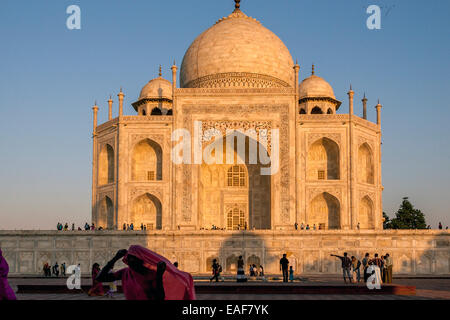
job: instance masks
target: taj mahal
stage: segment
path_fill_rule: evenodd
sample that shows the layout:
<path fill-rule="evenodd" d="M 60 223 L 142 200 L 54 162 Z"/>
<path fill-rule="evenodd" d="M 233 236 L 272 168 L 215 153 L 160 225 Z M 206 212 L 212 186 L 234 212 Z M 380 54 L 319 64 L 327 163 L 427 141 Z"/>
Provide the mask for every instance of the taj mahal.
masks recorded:
<path fill-rule="evenodd" d="M 109 100 L 109 121 L 97 126 L 96 120 L 98 107 L 94 106 L 93 174 L 92 217 L 95 225 L 107 229 L 122 229 L 123 223 L 138 227 L 143 223 L 149 230 L 197 230 L 214 226 L 234 231 L 247 225 L 249 230 L 291 230 L 296 223 L 325 230 L 382 229 L 381 135 L 380 124 L 381 105 L 377 105 L 377 124 L 366 120 L 366 100 L 363 100 L 364 114 L 360 116 L 353 113 L 353 90 L 348 91 L 348 112 L 337 114 L 342 102 L 336 99 L 332 86 L 324 79 L 315 74 L 314 67 L 304 80 L 300 81 L 300 67 L 293 59 L 288 49 L 278 37 L 259 22 L 241 11 L 238 1 L 235 10 L 228 16 L 221 19 L 195 39 L 185 54 L 179 71 L 180 85 L 177 85 L 177 65 L 172 66 L 172 82 L 160 76 L 151 80 L 143 87 L 137 100 L 132 105 L 137 115 L 123 116 L 123 92 L 119 92 L 119 115 L 113 119 L 111 109 L 113 100 Z M 172 131 L 181 128 L 194 132 L 194 121 L 201 121 L 203 131 L 210 129 L 218 130 L 224 138 L 230 134 L 246 143 L 246 152 L 237 153 L 233 138 L 223 143 L 235 150 L 235 163 L 219 164 L 175 164 L 171 161 Z M 273 152 L 271 130 L 277 129 L 278 172 L 271 175 L 261 175 L 261 163 L 249 163 L 249 147 L 253 141 L 267 154 Z M 263 130 L 269 133 L 266 147 L 256 141 Z M 202 151 L 214 142 L 202 139 Z M 245 132 L 250 129 L 257 134 L 252 137 L 246 136 Z"/>
<path fill-rule="evenodd" d="M 180 264 L 180 268 L 194 274 L 209 273 L 212 259 L 218 259 L 226 273 L 235 273 L 237 257 L 241 254 L 247 263 L 263 264 L 267 273 L 278 273 L 280 255 L 286 252 L 296 274 L 340 273 L 340 263 L 329 254 L 346 251 L 360 258 L 366 252 L 390 253 L 394 263 L 394 274 L 450 274 L 450 238 L 448 232 L 433 230 L 383 230 L 381 162 L 381 103 L 372 103 L 368 111 L 368 99 L 356 102 L 350 82 L 345 102 L 337 100 L 332 86 L 320 74 L 320 66 L 300 67 L 280 38 L 255 19 L 247 15 L 236 0 L 234 12 L 219 20 L 195 39 L 185 53 L 181 65 L 171 65 L 172 79 L 163 79 L 160 66 L 159 75 L 144 85 L 132 106 L 135 115 L 124 115 L 124 91 L 118 93 L 118 116 L 113 115 L 113 99 L 108 99 L 106 109 L 93 106 L 92 215 L 92 222 L 103 229 L 91 232 L 77 231 L 61 233 L 54 231 L 0 231 L 0 242 L 13 274 L 38 273 L 44 261 L 78 263 L 86 273 L 93 262 L 106 263 L 116 251 L 132 244 L 141 244 Z M 196 149 L 202 154 L 223 155 L 224 162 L 195 161 Z M 98 112 L 108 112 L 108 122 L 97 124 Z M 368 112 L 376 112 L 376 124 L 366 119 Z M 174 152 L 191 161 L 174 162 Z M 192 149 L 176 149 L 182 141 L 191 145 Z M 134 224 L 134 231 L 123 231 L 123 226 Z M 173 135 L 181 129 L 191 135 Z M 309 226 L 309 230 L 301 230 L 300 225 Z M 271 174 L 262 174 L 268 167 Z M 362 109 L 361 115 L 353 111 Z M 201 138 L 195 141 L 196 132 Z"/>

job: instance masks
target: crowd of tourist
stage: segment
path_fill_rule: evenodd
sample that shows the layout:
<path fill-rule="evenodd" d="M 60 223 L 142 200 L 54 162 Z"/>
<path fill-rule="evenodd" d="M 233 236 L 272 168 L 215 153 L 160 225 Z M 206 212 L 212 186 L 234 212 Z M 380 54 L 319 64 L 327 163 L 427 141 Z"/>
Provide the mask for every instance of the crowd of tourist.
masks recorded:
<path fill-rule="evenodd" d="M 64 277 L 66 276 L 66 265 L 64 261 L 61 265 L 58 265 L 58 262 L 54 262 L 56 263 L 52 266 L 47 262 L 43 265 L 43 270 L 45 278 L 46 277 L 53 277 L 51 276 L 59 277 L 60 275 Z"/>
<path fill-rule="evenodd" d="M 74 223 L 71 224 L 70 230 L 69 228 L 69 224 L 67 223 L 63 224 L 59 222 L 57 224 L 57 230 L 60 231 L 69 231 L 69 230 L 73 231 L 77 230 L 78 231 L 82 231 L 83 229 L 79 226 L 78 225 L 77 229 Z M 84 230 L 87 231 L 92 230 L 103 230 L 103 227 L 98 227 L 97 229 L 94 223 L 93 223 L 90 225 L 86 222 L 84 226 Z"/>

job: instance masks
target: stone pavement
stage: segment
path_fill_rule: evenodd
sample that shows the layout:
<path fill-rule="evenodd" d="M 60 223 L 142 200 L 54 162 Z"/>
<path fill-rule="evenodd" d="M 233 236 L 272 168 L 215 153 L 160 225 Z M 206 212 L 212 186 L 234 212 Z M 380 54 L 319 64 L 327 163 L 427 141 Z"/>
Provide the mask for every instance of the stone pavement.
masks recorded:
<path fill-rule="evenodd" d="M 362 295 L 312 294 L 215 294 L 213 293 L 197 295 L 198 300 L 390 300 L 443 299 L 450 300 L 450 279 L 445 279 L 434 278 L 430 279 L 394 279 L 395 284 L 411 286 L 416 286 L 416 296 L 390 295 L 384 294 L 380 295 L 360 294 Z M 64 293 L 51 293 L 33 294 L 26 293 L 22 294 L 17 294 L 17 298 L 22 300 L 111 300 L 111 298 L 103 297 L 89 297 L 87 294 L 79 293 L 68 294 Z M 41 278 L 11 278 L 10 283 L 14 289 L 20 284 L 37 285 L 60 284 L 65 284 L 65 279 L 61 278 L 53 278 L 49 279 Z M 335 277 L 316 276 L 316 277 L 311 276 L 301 281 L 302 284 L 313 285 L 342 285 L 342 279 Z M 123 294 L 116 294 L 112 299 L 117 300 L 125 299 Z M 83 278 L 82 284 L 89 284 L 91 279 Z M 232 283 L 225 282 L 218 285 L 227 285 Z M 211 287 L 217 285 L 216 283 L 210 283 Z M 252 281 L 251 284 L 259 284 Z"/>

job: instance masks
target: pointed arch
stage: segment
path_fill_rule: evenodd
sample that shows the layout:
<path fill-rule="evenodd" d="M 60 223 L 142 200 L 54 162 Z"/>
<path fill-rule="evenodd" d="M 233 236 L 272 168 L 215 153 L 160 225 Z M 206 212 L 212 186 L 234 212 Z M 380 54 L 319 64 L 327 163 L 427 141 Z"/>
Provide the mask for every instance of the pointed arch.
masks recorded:
<path fill-rule="evenodd" d="M 365 196 L 360 200 L 359 207 L 359 217 L 360 229 L 364 230 L 367 229 L 373 229 L 374 227 L 373 201 L 367 196 Z"/>
<path fill-rule="evenodd" d="M 330 108 L 328 108 L 327 113 L 328 114 L 333 114 L 333 110 Z"/>
<path fill-rule="evenodd" d="M 309 180 L 340 180 L 340 153 L 338 144 L 332 140 L 324 137 L 317 140 L 311 145 L 308 151 L 307 175 Z"/>
<path fill-rule="evenodd" d="M 311 110 L 311 114 L 323 114 L 323 112 L 321 108 L 317 106 L 316 106 Z"/>
<path fill-rule="evenodd" d="M 99 156 L 98 179 L 98 184 L 103 185 L 114 182 L 114 151 L 110 144 L 105 144 L 101 149 Z"/>
<path fill-rule="evenodd" d="M 309 208 L 309 212 L 307 218 L 307 223 L 311 227 L 315 224 L 318 229 L 319 225 L 322 229 L 340 229 L 340 204 L 338 199 L 332 195 L 326 192 L 323 192 L 315 197 L 311 202 Z"/>
<path fill-rule="evenodd" d="M 147 230 L 155 229 L 160 230 L 162 229 L 162 206 L 160 200 L 155 196 L 149 193 L 146 193 L 136 198 L 135 198 L 132 204 L 132 208 L 130 218 L 130 223 L 133 223 L 136 229 L 142 224 L 146 225 Z"/>
<path fill-rule="evenodd" d="M 358 177 L 359 181 L 365 183 L 374 184 L 374 166 L 373 155 L 372 151 L 370 147 L 367 143 L 363 143 L 358 150 Z"/>
<path fill-rule="evenodd" d="M 299 113 L 302 114 L 306 114 L 306 110 L 303 108 L 301 108 Z"/>
<path fill-rule="evenodd" d="M 101 227 L 105 229 L 113 229 L 114 227 L 114 209 L 112 200 L 107 196 L 106 196 L 101 199 L 98 213 L 97 226 L 97 227 Z"/>
<path fill-rule="evenodd" d="M 162 149 L 159 144 L 154 141 L 150 139 L 144 139 L 137 143 L 134 147 L 132 152 L 131 163 L 131 180 L 136 181 L 141 181 L 162 180 Z"/>
<path fill-rule="evenodd" d="M 204 147 L 204 152 L 213 160 L 208 163 L 204 162 L 200 165 L 199 178 L 199 201 L 200 205 L 199 220 L 202 227 L 210 228 L 213 224 L 219 228 L 236 229 L 237 224 L 241 224 L 243 228 L 246 223 L 248 229 L 271 229 L 271 176 L 261 174 L 261 169 L 270 166 L 270 162 L 263 165 L 260 156 L 270 158 L 266 148 L 247 132 L 237 130 L 231 132 L 224 136 L 215 139 Z M 244 213 L 244 222 L 233 225 L 228 226 L 229 219 L 228 214 L 231 206 L 236 206 Z M 255 155 L 260 160 L 253 162 Z"/>

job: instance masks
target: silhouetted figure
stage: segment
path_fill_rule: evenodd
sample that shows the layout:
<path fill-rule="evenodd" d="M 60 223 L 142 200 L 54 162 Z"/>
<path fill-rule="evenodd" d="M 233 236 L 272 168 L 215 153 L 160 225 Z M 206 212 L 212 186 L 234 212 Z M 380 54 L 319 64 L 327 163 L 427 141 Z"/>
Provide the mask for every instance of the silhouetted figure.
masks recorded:
<path fill-rule="evenodd" d="M 280 271 L 282 271 L 283 277 L 283 282 L 288 282 L 288 271 L 289 261 L 286 257 L 286 254 L 283 254 L 283 256 L 280 260 Z"/>

